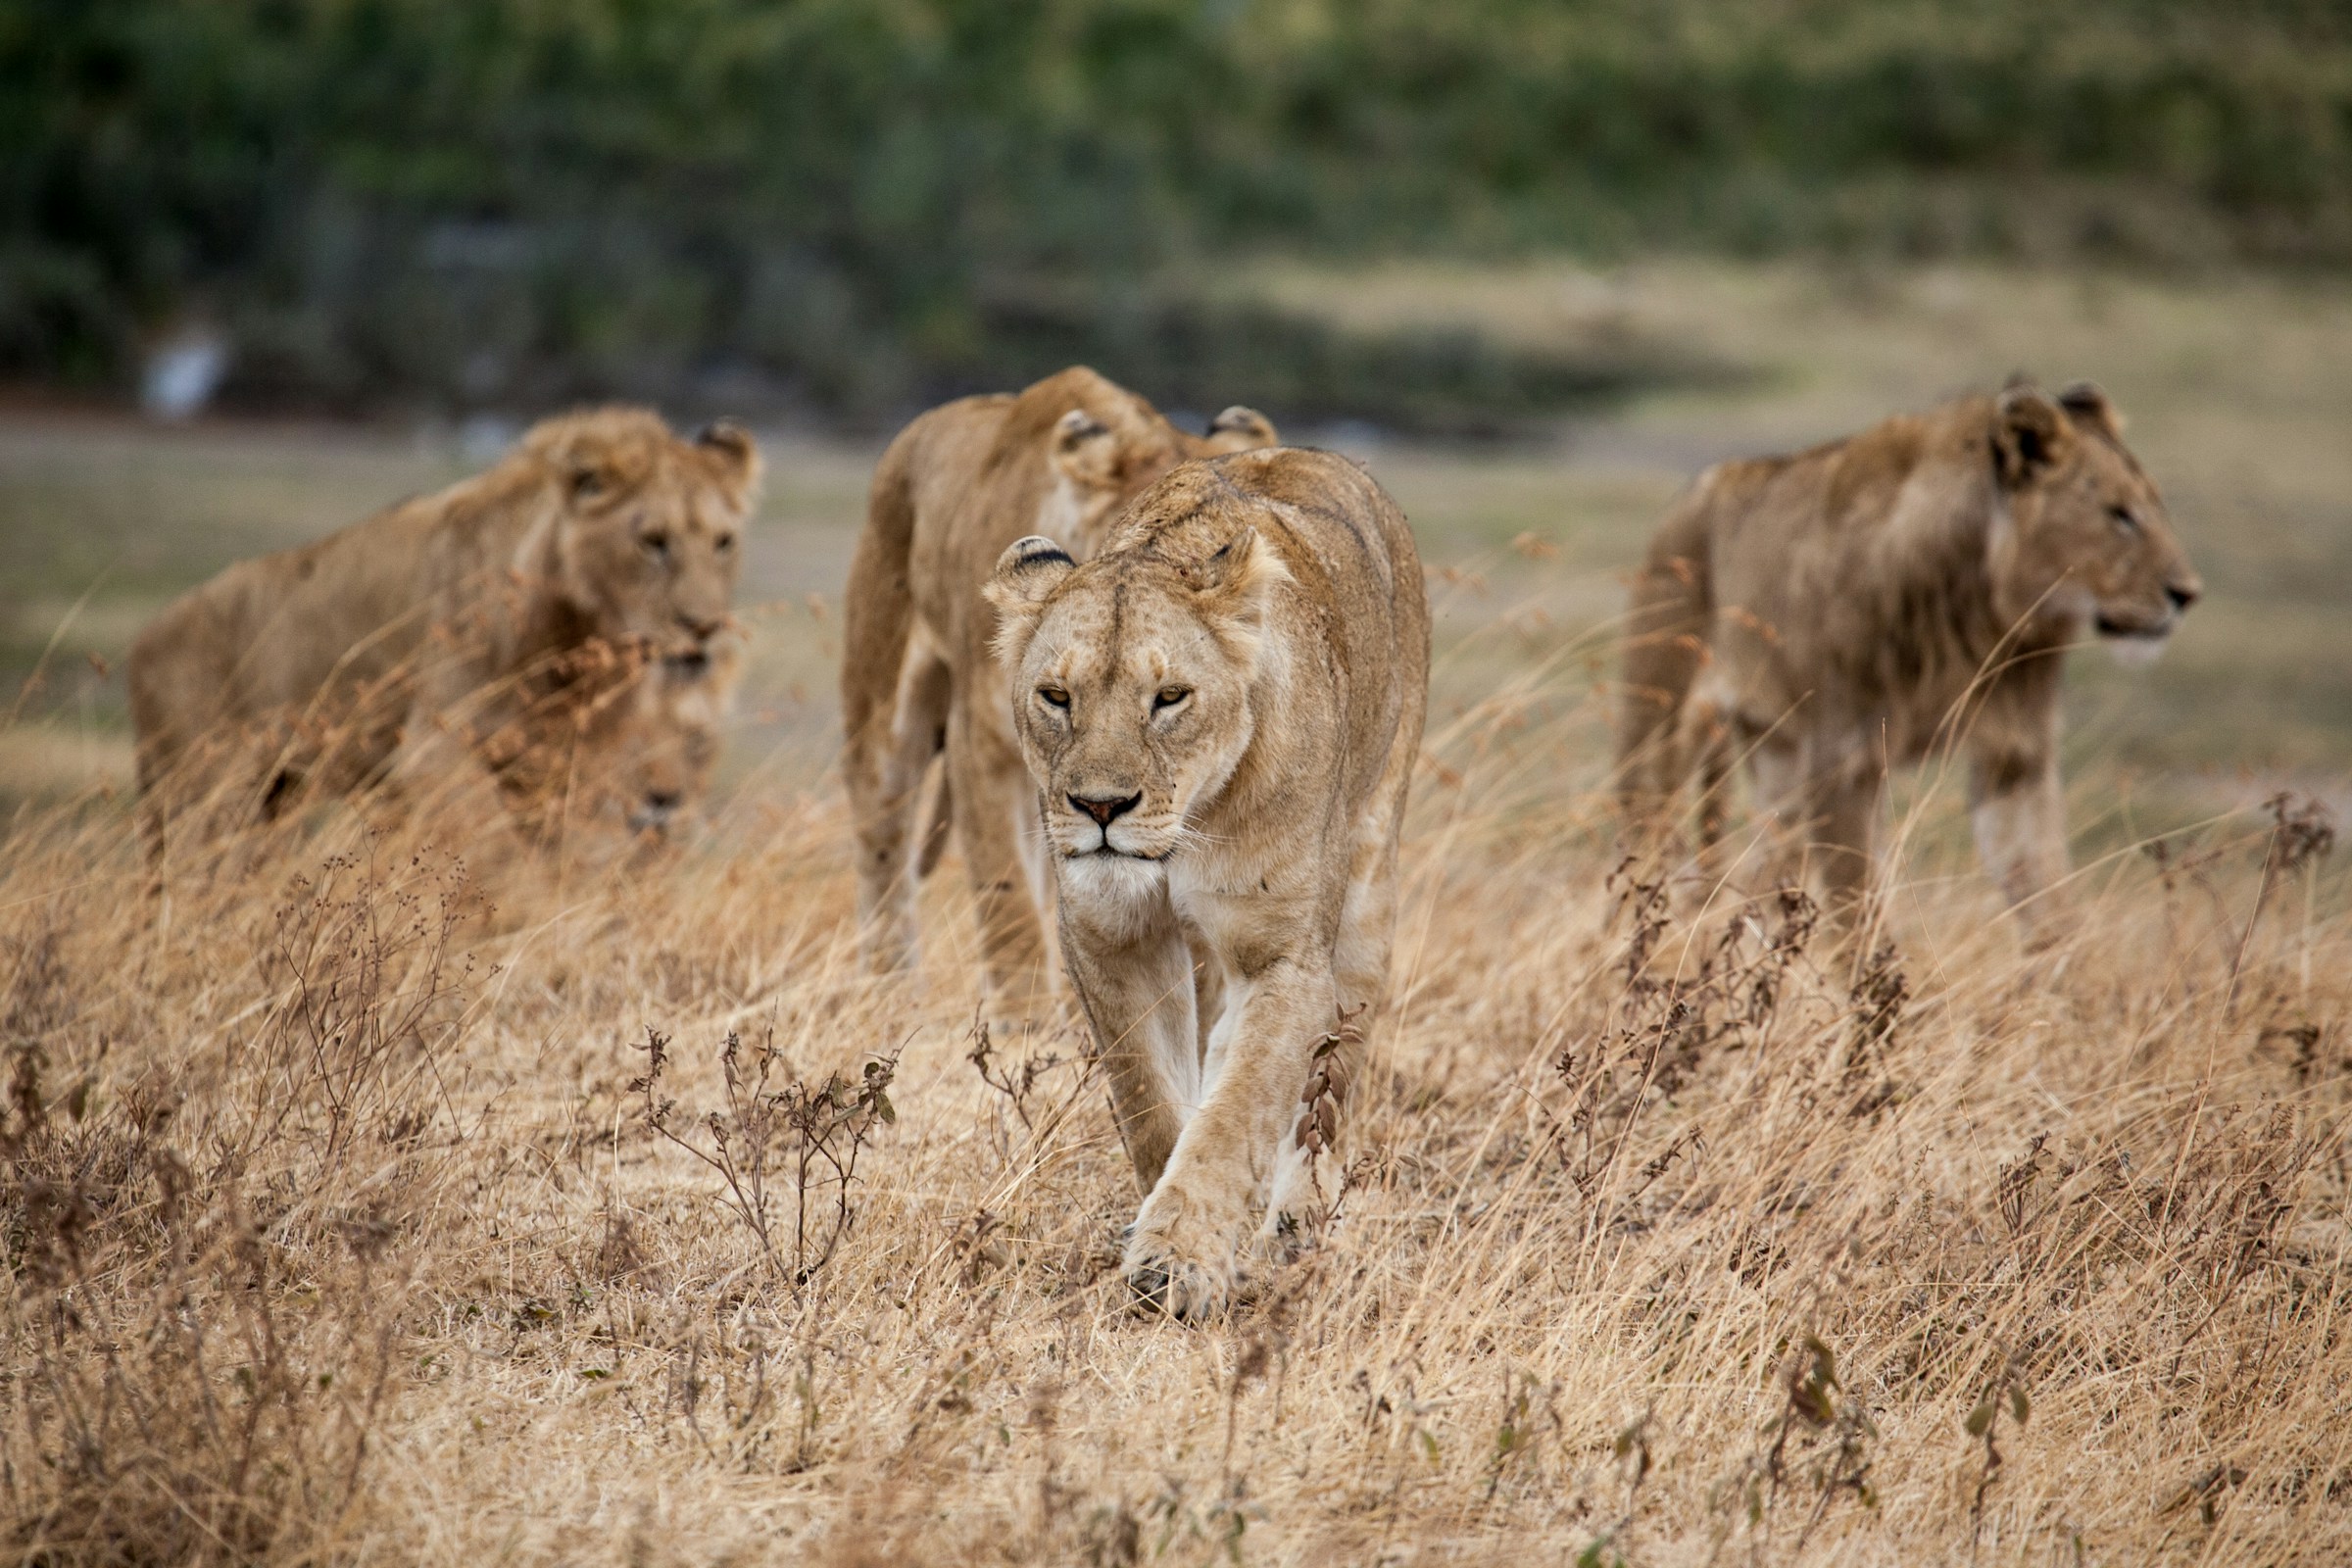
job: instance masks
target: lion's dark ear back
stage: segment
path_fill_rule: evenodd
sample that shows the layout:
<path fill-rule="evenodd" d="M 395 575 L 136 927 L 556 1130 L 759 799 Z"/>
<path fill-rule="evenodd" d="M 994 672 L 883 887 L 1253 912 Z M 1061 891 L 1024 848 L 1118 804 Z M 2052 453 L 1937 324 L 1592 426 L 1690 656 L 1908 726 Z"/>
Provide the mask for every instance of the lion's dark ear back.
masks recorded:
<path fill-rule="evenodd" d="M 707 425 L 695 438 L 695 446 L 720 458 L 727 476 L 725 482 L 731 498 L 738 507 L 748 506 L 762 477 L 762 461 L 756 441 L 747 429 L 732 419 L 720 418 Z"/>
<path fill-rule="evenodd" d="M 1073 558 L 1054 540 L 1034 534 L 1015 541 L 1000 557 L 986 589 L 988 597 L 1003 609 L 1009 603 L 1035 604 L 1045 599 L 1074 568 Z"/>
<path fill-rule="evenodd" d="M 2003 485 L 2013 489 L 2029 484 L 2066 460 L 2069 445 L 2075 438 L 2059 406 L 2037 388 L 2029 384 L 2007 388 L 1998 398 L 1991 440 L 1996 473 Z"/>
<path fill-rule="evenodd" d="M 1072 558 L 1056 541 L 1035 534 L 1015 541 L 1002 554 L 983 590 L 984 596 L 998 612 L 999 623 L 993 645 L 1001 662 L 1016 664 L 1043 612 L 1044 603 L 1076 567 Z"/>
<path fill-rule="evenodd" d="M 2062 389 L 2058 395 L 2058 402 L 2078 422 L 2089 425 L 2114 440 L 2121 440 L 2124 427 L 2123 416 L 2096 382 L 2083 380 L 2075 382 Z"/>
<path fill-rule="evenodd" d="M 1060 416 L 1054 428 L 1054 441 L 1056 452 L 1069 453 L 1098 438 L 1110 434 L 1107 426 L 1083 409 L 1073 408 Z"/>
<path fill-rule="evenodd" d="M 1279 445 L 1279 435 L 1272 421 L 1262 414 L 1246 406 L 1234 405 L 1219 413 L 1209 423 L 1204 434 L 1204 441 L 1219 454 L 1251 450 Z"/>

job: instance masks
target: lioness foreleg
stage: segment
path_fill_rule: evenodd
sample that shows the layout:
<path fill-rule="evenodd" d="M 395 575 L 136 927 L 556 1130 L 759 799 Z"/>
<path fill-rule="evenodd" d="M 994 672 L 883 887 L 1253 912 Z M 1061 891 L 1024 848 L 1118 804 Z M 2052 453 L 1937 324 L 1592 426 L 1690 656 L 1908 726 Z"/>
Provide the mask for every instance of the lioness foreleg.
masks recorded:
<path fill-rule="evenodd" d="M 1160 1179 L 1187 1119 L 1200 1100 L 1200 1052 L 1193 955 L 1161 889 L 1135 904 L 1061 908 L 1061 930 L 1068 966 L 1109 1086 L 1114 1116 L 1142 1193 L 1148 1196 Z"/>
<path fill-rule="evenodd" d="M 1124 1259 L 1128 1279 L 1146 1299 L 1182 1318 L 1212 1316 L 1230 1301 L 1239 1279 L 1244 1248 L 1256 1228 L 1259 1205 L 1270 1200 L 1284 1155 L 1298 1134 L 1301 1090 L 1313 1068 L 1316 1048 L 1331 1032 L 1337 1003 L 1330 964 L 1289 956 L 1229 982 L 1227 1007 L 1210 1046 L 1206 1099 L 1184 1126 L 1171 1158 L 1139 1214 Z"/>
<path fill-rule="evenodd" d="M 1831 935 L 1843 942 L 1862 932 L 1870 920 L 1870 901 L 1874 892 L 1877 823 L 1882 808 L 1885 778 L 1884 770 L 1850 759 L 1848 764 L 1816 775 L 1808 792 L 1810 809 L 1809 854 L 1819 870 L 1824 890 L 1823 908 Z"/>
<path fill-rule="evenodd" d="M 2064 876 L 2067 866 L 2063 796 L 2054 747 L 2027 754 L 1981 746 L 1972 760 L 1969 790 L 1973 830 L 1982 862 L 2032 935 L 2046 912 L 2033 907 L 2034 901 Z"/>

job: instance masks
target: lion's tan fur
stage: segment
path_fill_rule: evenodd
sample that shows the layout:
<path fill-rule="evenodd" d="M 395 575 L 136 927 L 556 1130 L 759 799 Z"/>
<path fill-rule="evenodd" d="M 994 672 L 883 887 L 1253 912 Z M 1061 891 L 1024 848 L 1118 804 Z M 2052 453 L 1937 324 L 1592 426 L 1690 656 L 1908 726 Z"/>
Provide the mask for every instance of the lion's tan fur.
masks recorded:
<path fill-rule="evenodd" d="M 905 967 L 913 958 L 915 871 L 937 858 L 951 816 L 977 901 L 991 1012 L 1001 1019 L 1039 1015 L 1052 1004 L 1040 877 L 1027 838 L 1028 792 L 989 646 L 996 622 L 981 590 L 1002 550 L 1023 534 L 1046 534 L 1084 557 L 1109 514 L 1186 458 L 1272 444 L 1273 427 L 1251 410 L 1228 409 L 1202 437 L 1177 430 L 1149 402 L 1084 368 L 1071 368 L 1014 394 L 968 397 L 922 414 L 895 438 L 878 465 L 847 589 L 842 695 L 846 738 L 845 774 L 856 833 L 860 914 L 869 960 L 878 969 Z M 913 817 L 927 768 L 944 749 L 945 772 L 932 832 L 918 831 Z"/>
<path fill-rule="evenodd" d="M 151 846 L 160 854 L 166 817 L 182 803 L 224 795 L 231 812 L 275 811 L 294 794 L 343 792 L 388 775 L 435 783 L 480 771 L 482 746 L 566 679 L 566 662 L 595 641 L 665 651 L 705 644 L 730 614 L 742 526 L 755 501 L 760 463 L 750 437 L 728 424 L 682 441 L 649 411 L 613 407 L 553 418 L 532 428 L 508 458 L 473 479 L 399 505 L 306 546 L 236 564 L 172 603 L 142 631 L 130 654 L 128 677 L 144 815 Z"/>
<path fill-rule="evenodd" d="M 1724 463 L 1701 475 L 1656 532 L 1632 593 L 1618 756 L 1626 806 L 1635 822 L 1659 826 L 1679 785 L 1698 774 L 1702 866 L 1712 875 L 1729 773 L 1744 760 L 1764 810 L 1810 850 L 1841 914 L 1866 888 L 1886 773 L 1946 746 L 1967 759 L 1980 849 L 2008 900 L 2023 908 L 2065 872 L 2065 846 L 2056 763 L 2062 653 L 2095 631 L 2156 647 L 2201 591 L 2154 485 L 2123 443 L 2121 418 L 2098 389 L 2082 384 L 2052 398 L 2023 383 L 1994 396 L 1973 396 L 1795 456 Z"/>
<path fill-rule="evenodd" d="M 1008 547 L 992 578 L 1017 738 L 1042 819 L 1065 962 L 1108 1071 L 1115 1112 L 1145 1197 L 1127 1250 L 1125 1269 L 1141 1291 L 1182 1316 L 1214 1312 L 1230 1298 L 1254 1232 L 1262 1249 L 1325 1211 L 1337 1193 L 1339 1113 L 1388 976 L 1398 831 L 1426 711 L 1430 621 L 1415 544 L 1401 512 L 1359 467 L 1330 453 L 1273 449 L 1183 465 L 1130 505 L 1096 557 L 1081 565 L 1045 538 Z"/>
<path fill-rule="evenodd" d="M 708 797 L 742 671 L 742 656 L 733 639 L 721 636 L 705 649 L 655 657 L 594 647 L 576 661 L 586 668 L 484 748 L 509 806 L 534 838 L 546 844 L 576 829 L 665 837 Z"/>

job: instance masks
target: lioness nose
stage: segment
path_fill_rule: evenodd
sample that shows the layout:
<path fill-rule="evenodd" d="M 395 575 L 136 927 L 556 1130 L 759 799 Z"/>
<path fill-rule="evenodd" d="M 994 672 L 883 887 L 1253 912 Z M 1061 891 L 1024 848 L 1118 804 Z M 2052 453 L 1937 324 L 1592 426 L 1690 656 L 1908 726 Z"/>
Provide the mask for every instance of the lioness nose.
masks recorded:
<path fill-rule="evenodd" d="M 2184 611 L 2201 597 L 2201 583 L 2194 579 L 2185 583 L 2178 582 L 2167 585 L 2166 593 L 2176 610 Z"/>
<path fill-rule="evenodd" d="M 1105 828 L 1117 817 L 1139 806 L 1142 798 L 1140 792 L 1121 798 L 1091 798 L 1073 794 L 1067 797 L 1073 807 L 1094 819 Z"/>

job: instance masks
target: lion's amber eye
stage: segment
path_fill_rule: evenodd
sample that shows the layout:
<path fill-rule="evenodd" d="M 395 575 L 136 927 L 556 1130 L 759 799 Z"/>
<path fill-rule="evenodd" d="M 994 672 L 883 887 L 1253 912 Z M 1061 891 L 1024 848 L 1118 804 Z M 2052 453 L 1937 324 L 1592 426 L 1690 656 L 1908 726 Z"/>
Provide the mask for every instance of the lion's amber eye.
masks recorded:
<path fill-rule="evenodd" d="M 1155 710 L 1164 710 L 1175 706 L 1190 697 L 1193 693 L 1190 688 L 1179 686 L 1164 687 L 1155 694 L 1153 705 Z"/>
<path fill-rule="evenodd" d="M 2137 536 L 2141 530 L 2138 520 L 2129 508 L 2119 506 L 2109 508 L 2110 519 L 2119 531 L 2129 536 Z"/>
<path fill-rule="evenodd" d="M 641 535 L 641 545 L 648 555 L 658 561 L 666 561 L 669 555 L 670 543 L 668 533 L 659 530 L 653 530 Z"/>
<path fill-rule="evenodd" d="M 1067 691 L 1060 688 L 1050 686 L 1042 686 L 1036 690 L 1039 698 L 1051 707 L 1065 710 L 1069 705 L 1069 697 Z"/>
<path fill-rule="evenodd" d="M 721 532 L 715 536 L 714 543 L 715 550 L 722 555 L 732 551 L 736 542 L 735 535 L 731 532 Z"/>

